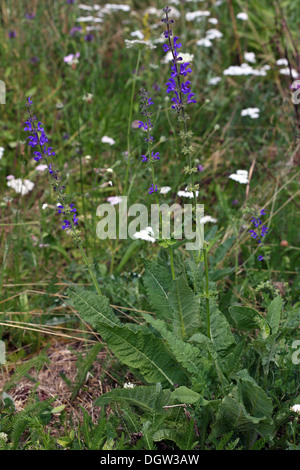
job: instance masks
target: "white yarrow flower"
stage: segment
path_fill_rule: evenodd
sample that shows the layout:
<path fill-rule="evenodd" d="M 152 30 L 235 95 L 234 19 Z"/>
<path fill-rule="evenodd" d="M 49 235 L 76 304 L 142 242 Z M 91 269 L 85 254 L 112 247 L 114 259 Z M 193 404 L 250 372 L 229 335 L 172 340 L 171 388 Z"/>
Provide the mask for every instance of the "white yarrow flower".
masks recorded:
<path fill-rule="evenodd" d="M 137 232 L 132 236 L 136 239 L 140 239 L 154 243 L 156 241 L 154 232 L 152 228 L 152 227 L 147 226 L 149 227 L 147 227 L 139 232 Z"/>
<path fill-rule="evenodd" d="M 289 409 L 292 411 L 298 414 L 300 414 L 300 404 L 296 404 L 294 405 Z"/>
<path fill-rule="evenodd" d="M 29 180 L 25 179 L 23 180 L 19 178 L 15 179 L 16 178 L 12 179 L 7 182 L 7 186 L 8 186 L 15 190 L 15 192 L 21 194 L 22 196 L 27 194 L 28 193 L 33 189 L 34 185 L 34 183 Z"/>
<path fill-rule="evenodd" d="M 229 175 L 229 178 L 240 183 L 241 184 L 248 184 L 248 171 L 246 170 L 237 170 L 236 174 L 233 174 Z"/>
<path fill-rule="evenodd" d="M 102 143 L 106 143 L 110 145 L 114 145 L 116 143 L 115 140 L 107 136 L 103 136 L 101 140 Z"/>
<path fill-rule="evenodd" d="M 1 160 L 5 149 L 2 147 L 0 147 L 0 160 Z"/>
<path fill-rule="evenodd" d="M 241 116 L 248 116 L 253 119 L 255 119 L 259 117 L 260 109 L 258 108 L 248 108 L 241 111 Z"/>
<path fill-rule="evenodd" d="M 282 66 L 288 66 L 288 62 L 286 58 L 280 58 L 282 59 L 278 59 L 276 62 L 277 65 Z"/>
<path fill-rule="evenodd" d="M 208 82 L 209 85 L 217 85 L 221 80 L 221 78 L 219 77 L 212 77 Z"/>
<path fill-rule="evenodd" d="M 216 223 L 217 221 L 218 220 L 208 215 L 206 216 L 204 216 L 200 218 L 200 223 L 203 224 L 208 223 L 206 222 Z"/>
<path fill-rule="evenodd" d="M 236 18 L 241 20 L 243 21 L 247 21 L 248 19 L 248 14 L 244 12 L 241 12 L 237 14 L 236 17 Z"/>
<path fill-rule="evenodd" d="M 127 389 L 131 389 L 135 387 L 135 384 L 133 384 L 130 382 L 126 383 L 125 383 L 123 387 L 123 388 Z"/>
<path fill-rule="evenodd" d="M 245 52 L 244 55 L 244 57 L 247 62 L 254 63 L 256 62 L 256 57 L 254 52 Z"/>
<path fill-rule="evenodd" d="M 122 200 L 121 197 L 117 196 L 111 196 L 107 198 L 107 200 L 110 204 L 114 206 L 115 205 L 119 204 Z"/>
<path fill-rule="evenodd" d="M 160 193 L 163 194 L 167 194 L 171 189 L 171 187 L 167 186 L 162 187 L 160 189 Z"/>

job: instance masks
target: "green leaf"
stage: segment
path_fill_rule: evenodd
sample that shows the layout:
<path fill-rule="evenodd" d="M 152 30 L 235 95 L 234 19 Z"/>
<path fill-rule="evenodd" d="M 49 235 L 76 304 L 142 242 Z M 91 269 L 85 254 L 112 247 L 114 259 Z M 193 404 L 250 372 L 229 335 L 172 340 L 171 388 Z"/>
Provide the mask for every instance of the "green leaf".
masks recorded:
<path fill-rule="evenodd" d="M 236 347 L 236 343 L 235 340 L 225 316 L 220 312 L 215 302 L 210 300 L 210 307 L 211 311 L 210 316 L 210 323 L 211 339 L 220 358 L 224 357 L 226 358 L 229 351 Z"/>
<path fill-rule="evenodd" d="M 120 327 L 121 323 L 120 320 L 117 318 L 110 307 L 108 298 L 99 295 L 93 292 L 84 290 L 84 289 L 76 287 L 77 288 L 68 289 L 68 294 L 75 308 L 78 310 L 79 314 L 83 320 L 91 324 L 93 328 L 98 329 L 102 323 L 106 323 L 111 326 L 115 325 Z"/>
<path fill-rule="evenodd" d="M 136 386 L 131 389 L 117 388 L 110 391 L 96 399 L 93 406 L 100 406 L 107 405 L 113 402 L 122 403 L 126 403 L 127 405 L 136 406 L 144 410 L 149 412 L 153 412 L 155 408 L 154 398 L 157 392 L 156 386 L 154 385 L 152 386 Z M 171 392 L 168 390 L 163 390 L 162 392 L 164 400 L 164 405 L 168 405 L 170 400 Z"/>
<path fill-rule="evenodd" d="M 173 312 L 171 307 L 169 298 L 172 287 L 172 280 L 168 269 L 163 266 L 157 264 L 149 261 L 148 260 L 144 260 L 146 272 L 143 278 L 144 285 L 145 285 L 150 303 L 153 308 L 162 318 L 169 319 L 173 317 Z"/>
<path fill-rule="evenodd" d="M 272 333 L 276 333 L 278 331 L 282 309 L 282 298 L 279 296 L 275 297 L 268 307 L 266 318 L 271 328 L 272 332 Z"/>
<path fill-rule="evenodd" d="M 141 370 L 140 371 L 148 383 L 153 383 L 160 382 L 164 385 L 170 386 L 174 386 L 174 383 L 186 383 L 187 379 L 183 371 L 178 368 L 173 356 L 162 340 L 149 333 L 146 334 L 141 331 L 135 332 L 126 327 L 126 325 L 121 327 L 115 326 L 112 327 L 104 323 L 100 323 L 98 330 L 101 335 L 107 343 L 109 347 L 120 360 L 122 362 L 130 367 Z"/>
<path fill-rule="evenodd" d="M 176 390 L 172 392 L 171 397 L 172 401 L 179 402 L 179 403 L 192 404 L 199 402 L 200 400 L 204 400 L 200 394 L 190 389 L 185 386 L 181 386 L 176 389 Z"/>
<path fill-rule="evenodd" d="M 162 320 L 154 319 L 151 315 L 143 314 L 144 319 L 158 331 L 167 342 L 168 347 L 171 351 L 178 362 L 188 371 L 192 374 L 197 376 L 202 369 L 203 371 L 203 365 L 201 359 L 201 351 L 193 345 L 186 343 L 169 331 L 168 330 L 165 324 Z"/>
<path fill-rule="evenodd" d="M 200 308 L 199 301 L 196 297 L 192 289 L 188 285 L 185 277 L 183 276 L 173 281 L 173 286 L 169 297 L 173 312 L 173 330 L 176 335 L 181 338 L 189 338 L 200 326 Z"/>
<path fill-rule="evenodd" d="M 255 310 L 249 307 L 239 306 L 230 306 L 229 309 L 230 314 L 238 328 L 243 330 L 247 330 L 260 329 L 261 327 L 261 322 L 262 318 L 259 313 Z"/>

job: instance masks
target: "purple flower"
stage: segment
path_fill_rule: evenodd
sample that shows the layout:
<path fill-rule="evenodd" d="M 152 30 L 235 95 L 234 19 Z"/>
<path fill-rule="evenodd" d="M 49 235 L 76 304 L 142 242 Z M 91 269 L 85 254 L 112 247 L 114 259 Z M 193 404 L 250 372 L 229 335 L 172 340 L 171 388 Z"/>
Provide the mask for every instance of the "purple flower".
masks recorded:
<path fill-rule="evenodd" d="M 259 255 L 257 259 L 260 261 L 264 259 L 265 258 L 261 255 Z"/>
<path fill-rule="evenodd" d="M 248 232 L 251 233 L 251 237 L 255 239 L 256 239 L 258 235 L 257 234 L 255 231 L 251 230 Z"/>
<path fill-rule="evenodd" d="M 184 76 L 188 75 L 187 74 L 187 73 L 191 73 L 192 71 L 192 69 L 190 68 L 187 69 L 187 67 L 189 64 L 190 63 L 185 63 L 180 65 L 180 74 Z"/>
<path fill-rule="evenodd" d="M 173 78 L 169 78 L 168 82 L 165 84 L 167 87 L 167 93 L 171 93 L 169 92 L 174 91 L 176 90 L 176 83 L 174 79 Z"/>
<path fill-rule="evenodd" d="M 16 31 L 13 30 L 8 32 L 8 37 L 11 39 L 16 38 Z"/>
<path fill-rule="evenodd" d="M 93 34 L 86 34 L 84 37 L 85 41 L 89 42 L 93 41 L 94 37 Z"/>
<path fill-rule="evenodd" d="M 201 164 L 197 166 L 197 171 L 200 172 L 204 171 L 204 168 Z"/>
<path fill-rule="evenodd" d="M 181 90 L 183 94 L 188 94 L 191 90 L 189 86 L 191 83 L 190 81 L 186 81 L 181 84 Z"/>
<path fill-rule="evenodd" d="M 33 152 L 33 155 L 36 155 L 34 158 L 35 161 L 39 161 L 43 158 L 41 153 L 37 151 Z"/>
<path fill-rule="evenodd" d="M 82 31 L 82 27 L 78 26 L 75 26 L 71 28 L 70 33 L 71 36 L 75 35 L 75 34 L 80 32 Z"/>
<path fill-rule="evenodd" d="M 148 193 L 151 194 L 158 191 L 158 188 L 156 184 L 155 187 L 154 187 L 153 183 L 149 189 L 148 188 Z"/>
<path fill-rule="evenodd" d="M 187 98 L 187 103 L 195 103 L 197 102 L 193 99 L 191 98 L 196 95 L 195 94 L 195 93 L 189 93 L 188 97 Z"/>
<path fill-rule="evenodd" d="M 148 158 L 144 155 L 142 155 L 141 158 L 142 158 L 142 162 L 147 162 L 148 160 Z"/>
<path fill-rule="evenodd" d="M 39 61 L 39 57 L 35 56 L 33 56 L 30 60 L 32 64 L 37 64 Z"/>
<path fill-rule="evenodd" d="M 158 152 L 154 154 L 153 150 L 152 152 L 152 159 L 155 160 L 159 160 L 160 159 L 159 154 L 159 152 Z"/>
<path fill-rule="evenodd" d="M 35 18 L 35 14 L 33 13 L 26 13 L 25 16 L 26 19 L 30 19 L 31 20 Z"/>

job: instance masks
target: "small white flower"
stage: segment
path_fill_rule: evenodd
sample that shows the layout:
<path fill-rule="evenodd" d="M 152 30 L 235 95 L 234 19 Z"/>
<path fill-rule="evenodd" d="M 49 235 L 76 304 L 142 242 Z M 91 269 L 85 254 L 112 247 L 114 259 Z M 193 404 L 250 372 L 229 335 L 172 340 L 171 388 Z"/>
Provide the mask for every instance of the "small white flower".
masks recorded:
<path fill-rule="evenodd" d="M 139 30 L 135 31 L 134 31 L 129 34 L 133 37 L 136 37 L 141 40 L 145 39 L 144 38 L 144 34 Z"/>
<path fill-rule="evenodd" d="M 146 227 L 146 228 L 140 231 L 141 232 L 137 232 L 132 236 L 136 239 L 140 239 L 154 243 L 156 240 L 154 235 L 155 235 L 153 230 L 152 227 Z"/>
<path fill-rule="evenodd" d="M 233 174 L 229 175 L 229 178 L 240 183 L 241 184 L 248 184 L 248 171 L 246 170 L 237 170 L 236 174 Z"/>
<path fill-rule="evenodd" d="M 241 20 L 243 21 L 247 21 L 248 19 L 248 14 L 244 12 L 241 12 L 237 14 L 236 17 L 236 18 Z"/>
<path fill-rule="evenodd" d="M 300 414 L 300 404 L 296 404 L 291 407 L 290 406 L 290 410 L 298 414 Z"/>
<path fill-rule="evenodd" d="M 288 62 L 286 58 L 280 58 L 282 59 L 278 59 L 276 62 L 277 65 L 282 66 L 288 66 Z"/>
<path fill-rule="evenodd" d="M 48 166 L 44 164 L 39 164 L 41 165 L 37 165 L 35 169 L 38 171 L 42 172 L 46 170 L 47 168 L 48 170 Z"/>
<path fill-rule="evenodd" d="M 218 30 L 214 28 L 213 28 L 206 31 L 206 38 L 210 40 L 217 39 L 223 37 L 223 33 L 222 33 Z"/>
<path fill-rule="evenodd" d="M 93 96 L 94 95 L 90 93 L 86 93 L 82 98 L 83 101 L 92 102 Z"/>
<path fill-rule="evenodd" d="M 25 195 L 33 189 L 34 185 L 34 183 L 27 179 L 23 180 L 19 178 L 15 179 L 16 178 L 9 180 L 7 183 L 8 186 L 15 190 L 15 192 L 21 194 L 21 195 Z"/>
<path fill-rule="evenodd" d="M 87 161 L 88 161 L 92 159 L 93 158 L 89 155 L 87 155 L 83 158 Z"/>
<path fill-rule="evenodd" d="M 107 198 L 107 200 L 110 204 L 114 206 L 115 205 L 119 204 L 122 200 L 119 196 L 111 196 Z"/>
<path fill-rule="evenodd" d="M 115 140 L 107 136 L 103 136 L 101 140 L 103 142 L 101 143 L 106 143 L 110 145 L 114 145 L 116 143 Z"/>
<path fill-rule="evenodd" d="M 2 432 L 0 432 L 0 440 L 4 440 L 2 441 L 7 442 L 8 435 L 6 433 Z"/>
<path fill-rule="evenodd" d="M 140 48 L 145 47 L 150 49 L 154 49 L 157 47 L 149 41 L 140 40 L 136 39 L 137 40 L 131 40 L 125 39 L 125 44 L 127 49 L 134 47 Z"/>
<path fill-rule="evenodd" d="M 167 194 L 171 189 L 171 187 L 167 186 L 162 187 L 160 189 L 160 193 L 163 194 Z"/>
<path fill-rule="evenodd" d="M 126 383 L 125 383 L 123 387 L 123 388 L 127 389 L 131 389 L 135 387 L 135 384 L 133 384 L 130 382 Z"/>
<path fill-rule="evenodd" d="M 203 38 L 199 39 L 196 43 L 196 45 L 203 46 L 209 48 L 207 47 L 212 47 L 213 45 L 213 43 L 209 40 L 211 39 L 206 38 Z"/>
<path fill-rule="evenodd" d="M 212 14 L 208 11 L 203 11 L 197 10 L 199 11 L 191 12 L 186 13 L 186 20 L 189 21 L 193 21 L 198 18 L 205 17 L 211 16 L 209 15 Z"/>
<path fill-rule="evenodd" d="M 46 203 L 42 205 L 42 210 L 44 210 L 48 207 L 48 203 L 47 205 Z"/>
<path fill-rule="evenodd" d="M 209 17 L 208 22 L 214 25 L 218 24 L 218 19 L 216 18 L 210 18 Z"/>
<path fill-rule="evenodd" d="M 244 55 L 244 57 L 247 62 L 254 63 L 256 62 L 256 57 L 254 52 L 245 52 Z"/>
<path fill-rule="evenodd" d="M 94 7 L 83 4 L 79 4 L 78 7 L 79 8 L 83 10 L 90 11 L 94 10 L 93 9 L 93 8 Z"/>
<path fill-rule="evenodd" d="M 212 77 L 208 82 L 209 85 L 217 85 L 221 80 L 221 78 L 219 77 Z"/>
<path fill-rule="evenodd" d="M 181 57 L 183 62 L 189 62 L 191 63 L 193 61 L 194 57 L 194 55 L 189 53 L 181 53 L 180 52 L 179 57 Z M 179 63 L 181 62 L 180 60 Z"/>
<path fill-rule="evenodd" d="M 204 216 L 200 218 L 200 223 L 203 224 L 208 223 L 206 222 L 216 223 L 217 221 L 217 219 L 213 218 L 212 217 L 208 215 L 209 216 Z"/>
<path fill-rule="evenodd" d="M 0 147 L 0 160 L 1 160 L 5 149 L 2 147 Z"/>
<path fill-rule="evenodd" d="M 194 197 L 194 196 L 193 192 L 191 192 L 184 190 L 186 191 L 179 191 L 177 194 L 178 196 L 183 197 L 190 198 L 190 199 Z M 199 194 L 199 191 L 196 191 L 196 198 Z"/>
<path fill-rule="evenodd" d="M 241 111 L 241 116 L 248 116 L 253 119 L 255 119 L 259 117 L 260 109 L 258 108 L 248 108 Z"/>
<path fill-rule="evenodd" d="M 280 74 L 288 76 L 290 76 L 290 70 L 287 66 L 287 68 L 284 68 L 279 70 Z M 294 69 L 292 67 L 291 71 L 292 77 L 293 79 L 297 79 L 298 77 L 298 72 Z"/>
<path fill-rule="evenodd" d="M 69 54 L 68 56 L 64 57 L 64 62 L 71 66 L 75 64 L 76 65 L 79 61 L 80 54 L 78 51 L 75 55 L 73 54 Z"/>

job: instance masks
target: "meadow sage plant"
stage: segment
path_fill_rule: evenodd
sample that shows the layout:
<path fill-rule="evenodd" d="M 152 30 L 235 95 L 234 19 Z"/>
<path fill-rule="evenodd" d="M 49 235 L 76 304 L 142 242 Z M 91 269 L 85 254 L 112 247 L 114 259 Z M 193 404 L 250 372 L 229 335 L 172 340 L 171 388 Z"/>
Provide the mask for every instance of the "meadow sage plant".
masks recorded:
<path fill-rule="evenodd" d="M 93 282 L 98 293 L 102 294 L 94 272 L 93 267 L 89 261 L 84 251 L 81 243 L 80 232 L 77 227 L 79 225 L 78 221 L 77 210 L 74 203 L 68 203 L 65 191 L 65 186 L 61 184 L 61 179 L 58 171 L 53 163 L 52 158 L 55 154 L 52 147 L 47 147 L 49 140 L 45 132 L 43 125 L 32 112 L 31 108 L 33 104 L 31 97 L 28 97 L 27 104 L 28 118 L 25 122 L 25 126 L 24 131 L 30 134 L 27 138 L 28 140 L 28 145 L 34 149 L 34 160 L 38 162 L 42 161 L 47 165 L 50 181 L 56 197 L 58 214 L 62 214 L 64 217 L 62 227 L 63 230 L 70 229 L 75 243 L 79 248 L 85 263 L 90 273 Z"/>

